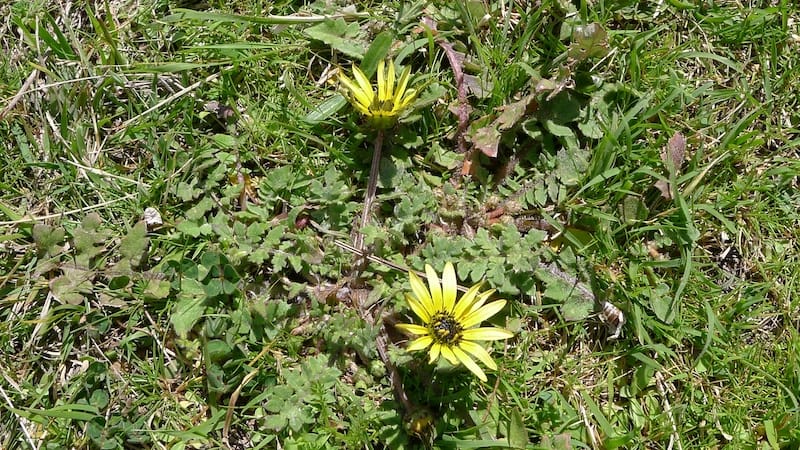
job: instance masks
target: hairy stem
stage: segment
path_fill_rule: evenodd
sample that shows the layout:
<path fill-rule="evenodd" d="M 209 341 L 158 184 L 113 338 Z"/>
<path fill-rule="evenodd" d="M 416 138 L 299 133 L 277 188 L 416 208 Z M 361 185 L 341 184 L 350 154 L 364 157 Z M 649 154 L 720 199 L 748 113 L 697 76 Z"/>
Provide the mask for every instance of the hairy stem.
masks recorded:
<path fill-rule="evenodd" d="M 354 240 L 354 246 L 358 251 L 363 251 L 364 247 L 364 241 L 363 230 L 368 224 L 373 204 L 376 196 L 377 182 L 381 156 L 381 152 L 384 138 L 384 130 L 379 130 L 375 139 L 371 166 L 367 190 L 364 201 L 364 207 L 362 213 L 361 221 Z"/>

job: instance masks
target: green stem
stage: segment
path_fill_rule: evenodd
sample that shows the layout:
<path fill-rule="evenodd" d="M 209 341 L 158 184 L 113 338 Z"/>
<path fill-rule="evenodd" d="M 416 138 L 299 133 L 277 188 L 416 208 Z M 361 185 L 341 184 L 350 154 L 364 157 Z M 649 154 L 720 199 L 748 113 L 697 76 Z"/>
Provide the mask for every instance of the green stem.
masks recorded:
<path fill-rule="evenodd" d="M 376 196 L 377 182 L 381 157 L 381 153 L 384 137 L 384 131 L 379 129 L 374 144 L 374 148 L 367 190 L 365 197 L 361 220 L 359 228 L 355 238 L 354 246 L 358 251 L 363 251 L 364 247 L 364 239 L 363 230 L 368 224 L 373 204 Z"/>

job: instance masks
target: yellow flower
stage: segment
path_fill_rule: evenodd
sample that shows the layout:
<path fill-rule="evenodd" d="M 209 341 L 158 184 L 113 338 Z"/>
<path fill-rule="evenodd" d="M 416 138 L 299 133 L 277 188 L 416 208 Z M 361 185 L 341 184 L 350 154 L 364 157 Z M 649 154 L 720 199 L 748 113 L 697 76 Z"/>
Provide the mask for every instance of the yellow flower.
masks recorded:
<path fill-rule="evenodd" d="M 463 364 L 482 381 L 487 381 L 486 375 L 471 357 L 475 357 L 491 370 L 496 370 L 497 366 L 488 353 L 477 341 L 490 341 L 510 338 L 514 334 L 507 330 L 495 327 L 475 327 L 498 312 L 506 305 L 506 300 L 499 300 L 484 304 L 495 290 L 479 293 L 480 283 L 472 287 L 456 302 L 457 290 L 457 282 L 453 265 L 448 261 L 443 271 L 441 284 L 435 271 L 430 265 L 426 265 L 428 288 L 415 273 L 409 272 L 413 295 L 406 295 L 406 300 L 413 311 L 422 321 L 424 325 L 406 324 L 399 324 L 398 328 L 414 335 L 419 336 L 409 344 L 408 351 L 428 350 L 431 364 L 441 355 L 453 365 Z"/>
<path fill-rule="evenodd" d="M 368 78 L 358 67 L 353 67 L 355 82 L 343 74 L 339 74 L 339 79 L 344 86 L 346 95 L 351 104 L 362 114 L 378 129 L 387 129 L 394 125 L 398 116 L 416 99 L 417 89 L 407 89 L 410 73 L 410 66 L 405 67 L 396 86 L 395 85 L 395 68 L 394 63 L 390 61 L 386 70 L 385 63 L 382 59 L 378 64 L 377 73 L 377 90 L 374 90 Z"/>

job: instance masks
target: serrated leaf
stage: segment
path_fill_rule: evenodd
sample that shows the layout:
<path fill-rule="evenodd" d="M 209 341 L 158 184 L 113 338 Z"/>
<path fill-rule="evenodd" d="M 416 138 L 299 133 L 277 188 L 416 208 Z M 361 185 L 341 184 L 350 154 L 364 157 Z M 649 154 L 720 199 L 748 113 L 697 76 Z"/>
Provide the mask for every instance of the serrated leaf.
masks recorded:
<path fill-rule="evenodd" d="M 213 208 L 214 204 L 211 198 L 207 197 L 204 197 L 191 208 L 186 212 L 186 219 L 192 220 L 199 221 L 204 218 L 206 213 L 207 213 Z"/>
<path fill-rule="evenodd" d="M 288 420 L 285 416 L 277 414 L 272 414 L 264 416 L 264 427 L 271 430 L 278 432 L 282 431 L 288 424 Z"/>
<path fill-rule="evenodd" d="M 92 260 L 104 250 L 104 246 L 99 245 L 104 243 L 108 236 L 108 232 L 100 229 L 101 219 L 99 215 L 95 213 L 90 213 L 84 218 L 79 227 L 73 231 L 73 240 L 76 252 L 75 262 L 77 266 L 87 268 L 89 267 Z"/>
<path fill-rule="evenodd" d="M 92 271 L 74 268 L 63 268 L 64 274 L 50 281 L 49 286 L 52 293 L 60 302 L 73 305 L 78 305 L 83 303 L 87 294 L 91 293 L 93 286 L 91 280 L 93 273 Z"/>
<path fill-rule="evenodd" d="M 176 194 L 182 201 L 187 202 L 197 197 L 203 190 L 195 188 L 196 180 L 193 180 L 189 183 L 183 181 L 179 182 L 176 188 Z"/>
<path fill-rule="evenodd" d="M 531 94 L 522 98 L 518 101 L 496 108 L 500 113 L 495 121 L 496 125 L 499 130 L 508 130 L 514 127 L 524 118 L 528 116 L 538 109 L 538 102 L 535 95 Z"/>
<path fill-rule="evenodd" d="M 144 221 L 139 221 L 120 242 L 120 253 L 122 257 L 127 260 L 132 268 L 138 268 L 142 263 L 146 255 L 146 252 L 149 245 L 149 240 L 146 236 L 147 232 L 147 227 Z"/>
<path fill-rule="evenodd" d="M 61 227 L 52 227 L 46 224 L 38 223 L 33 226 L 32 235 L 33 239 L 40 254 L 44 254 L 50 256 L 57 254 L 63 241 L 65 236 L 64 229 Z"/>
<path fill-rule="evenodd" d="M 189 220 L 183 220 L 176 225 L 176 229 L 180 232 L 190 236 L 196 238 L 200 236 L 202 232 L 200 226 L 196 222 Z"/>
<path fill-rule="evenodd" d="M 600 122 L 595 119 L 594 117 L 590 117 L 581 122 L 578 123 L 578 128 L 584 136 L 594 139 L 600 139 L 604 136 L 605 132 Z"/>

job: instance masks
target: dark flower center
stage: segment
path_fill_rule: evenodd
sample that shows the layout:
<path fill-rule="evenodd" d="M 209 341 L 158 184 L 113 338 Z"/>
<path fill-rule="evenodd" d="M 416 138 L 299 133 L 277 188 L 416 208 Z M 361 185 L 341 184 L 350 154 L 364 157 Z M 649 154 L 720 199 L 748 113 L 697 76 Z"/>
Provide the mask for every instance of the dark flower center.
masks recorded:
<path fill-rule="evenodd" d="M 463 328 L 453 315 L 445 312 L 439 312 L 433 315 L 429 324 L 429 328 L 435 341 L 441 344 L 451 346 L 458 345 L 462 337 Z"/>
<path fill-rule="evenodd" d="M 382 102 L 378 100 L 378 96 L 376 94 L 372 103 L 369 109 L 372 113 L 387 112 L 391 112 L 394 106 L 394 102 L 391 98 L 386 100 Z"/>

